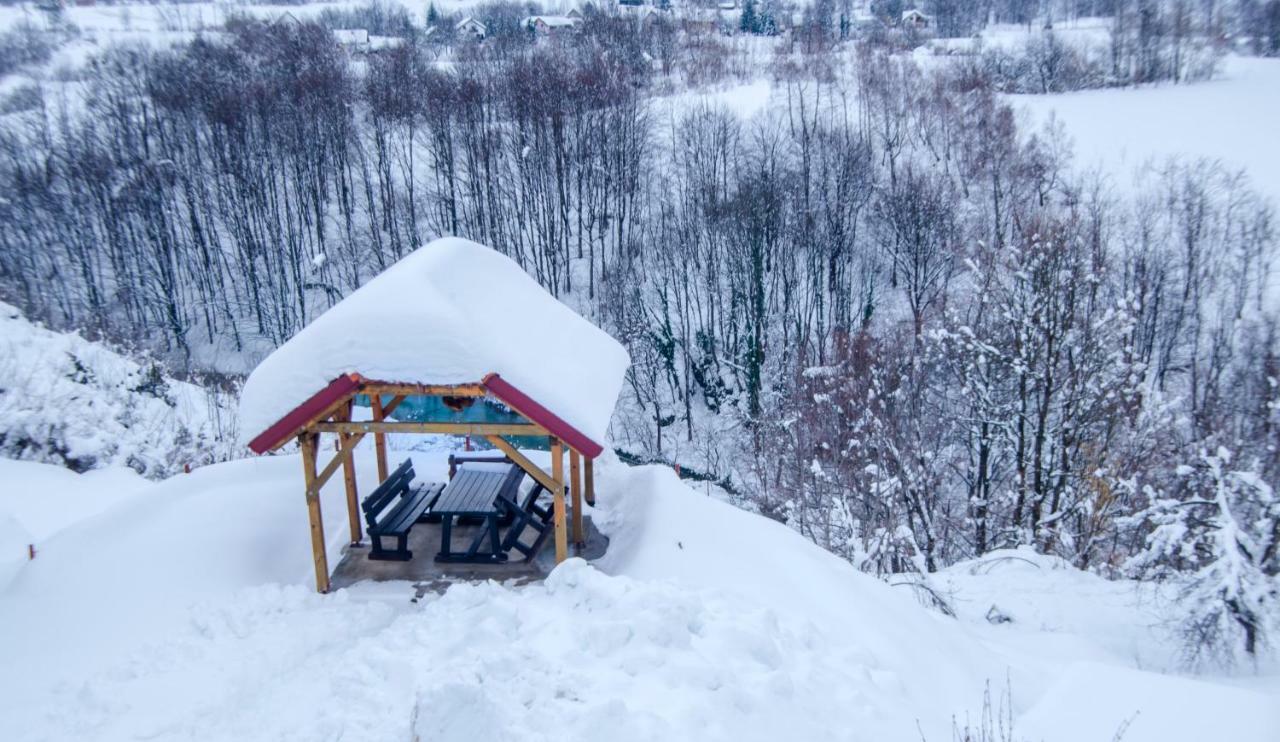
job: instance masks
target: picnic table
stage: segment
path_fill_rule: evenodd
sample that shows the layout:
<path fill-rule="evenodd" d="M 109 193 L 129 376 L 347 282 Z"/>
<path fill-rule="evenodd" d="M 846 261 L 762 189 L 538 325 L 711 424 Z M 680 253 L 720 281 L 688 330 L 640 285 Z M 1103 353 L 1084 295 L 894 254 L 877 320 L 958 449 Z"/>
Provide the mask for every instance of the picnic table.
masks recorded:
<path fill-rule="evenodd" d="M 499 519 L 505 512 L 505 499 L 498 496 L 517 489 L 524 474 L 519 467 L 512 465 L 503 471 L 485 468 L 462 467 L 442 491 L 431 512 L 441 518 L 441 548 L 434 560 L 441 562 L 506 562 L 507 555 L 499 536 Z M 466 551 L 454 551 L 452 541 L 452 532 L 455 519 L 479 520 L 480 527 Z"/>

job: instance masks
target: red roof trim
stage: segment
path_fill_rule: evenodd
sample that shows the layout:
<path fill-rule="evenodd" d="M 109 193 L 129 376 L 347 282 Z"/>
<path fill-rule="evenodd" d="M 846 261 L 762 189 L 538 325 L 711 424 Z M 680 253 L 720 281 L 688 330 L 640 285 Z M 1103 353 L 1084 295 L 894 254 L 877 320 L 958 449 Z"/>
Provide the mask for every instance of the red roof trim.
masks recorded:
<path fill-rule="evenodd" d="M 336 378 L 325 387 L 288 413 L 249 443 L 249 448 L 257 454 L 265 453 L 276 448 L 298 433 L 298 431 L 335 403 L 358 389 L 363 380 L 358 374 L 345 374 Z"/>
<path fill-rule="evenodd" d="M 359 390 L 366 380 L 358 374 L 352 373 L 339 376 L 256 437 L 249 444 L 249 448 L 257 454 L 265 453 L 280 446 L 336 403 Z M 603 447 L 495 373 L 485 375 L 482 383 L 488 391 L 517 412 L 548 431 L 588 458 L 595 458 L 603 452 Z"/>
<path fill-rule="evenodd" d="M 502 401 L 524 416 L 564 441 L 584 456 L 594 459 L 603 451 L 603 447 L 495 373 L 485 375 L 483 382 L 486 388 Z"/>

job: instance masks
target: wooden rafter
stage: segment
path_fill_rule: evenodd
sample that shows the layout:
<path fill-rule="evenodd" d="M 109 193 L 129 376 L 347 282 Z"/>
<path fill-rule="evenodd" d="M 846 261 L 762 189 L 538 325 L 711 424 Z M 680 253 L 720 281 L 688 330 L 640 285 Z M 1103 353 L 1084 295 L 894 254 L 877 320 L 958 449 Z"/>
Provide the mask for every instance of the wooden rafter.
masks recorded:
<path fill-rule="evenodd" d="M 323 433 L 379 433 L 436 434 L 484 436 L 491 435 L 541 436 L 548 435 L 547 431 L 539 426 L 527 423 L 441 423 L 388 421 L 378 422 L 368 421 L 366 422 L 316 422 L 308 426 L 307 430 Z"/>
<path fill-rule="evenodd" d="M 416 396 L 467 397 L 486 397 L 487 391 L 483 385 L 478 383 L 449 385 L 388 382 L 365 380 L 361 386 L 363 393 L 372 394 Z"/>

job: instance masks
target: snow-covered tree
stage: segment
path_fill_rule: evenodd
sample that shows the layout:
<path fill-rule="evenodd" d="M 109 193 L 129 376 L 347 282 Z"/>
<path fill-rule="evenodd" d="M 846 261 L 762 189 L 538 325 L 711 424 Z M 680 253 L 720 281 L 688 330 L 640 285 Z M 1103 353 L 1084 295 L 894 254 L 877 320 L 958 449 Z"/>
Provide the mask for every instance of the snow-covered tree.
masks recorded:
<path fill-rule="evenodd" d="M 1220 446 L 1214 453 L 1203 452 L 1195 464 L 1179 466 L 1171 495 L 1153 494 L 1150 506 L 1137 517 L 1150 527 L 1145 549 L 1130 560 L 1128 567 L 1140 576 L 1178 580 L 1179 627 L 1184 643 L 1185 658 L 1191 665 L 1213 660 L 1229 665 L 1242 658 L 1255 659 L 1276 636 L 1280 615 L 1280 562 L 1276 561 L 1280 535 L 1280 505 L 1271 486 L 1250 469 L 1232 470 L 1233 453 Z"/>

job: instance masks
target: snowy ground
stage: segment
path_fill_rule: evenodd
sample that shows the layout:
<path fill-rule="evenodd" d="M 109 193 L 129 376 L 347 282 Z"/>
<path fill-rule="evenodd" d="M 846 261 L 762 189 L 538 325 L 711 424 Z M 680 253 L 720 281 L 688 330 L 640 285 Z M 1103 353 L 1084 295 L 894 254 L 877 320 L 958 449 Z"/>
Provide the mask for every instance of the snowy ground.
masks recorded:
<path fill-rule="evenodd" d="M 1065 94 L 1013 96 L 1010 100 L 1027 111 L 1030 124 L 1043 125 L 1055 116 L 1075 143 L 1075 163 L 1078 168 L 1097 168 L 1110 176 L 1117 187 L 1127 191 L 1137 171 L 1175 156 L 1219 160 L 1227 169 L 1247 171 L 1255 187 L 1280 207 L 1280 148 L 1276 141 L 1277 123 L 1280 119 L 1280 59 L 1229 56 L 1217 79 L 1203 83 L 1148 86 L 1136 89 L 1099 90 Z"/>
<path fill-rule="evenodd" d="M 528 739 L 850 739 L 950 740 L 952 720 L 978 719 L 988 680 L 995 703 L 1010 700 L 1017 739 L 1107 740 L 1126 723 L 1125 740 L 1274 740 L 1280 731 L 1274 676 L 1209 679 L 1162 673 L 1171 655 L 1147 607 L 1125 583 L 1109 583 L 1038 557 L 1005 553 L 949 570 L 936 581 L 960 611 L 958 621 L 922 608 L 907 591 L 858 573 L 782 526 L 691 491 L 666 468 L 604 464 L 599 471 L 600 506 L 594 517 L 613 540 L 608 555 L 596 565 L 568 562 L 542 586 L 461 585 L 415 604 L 406 584 L 363 585 L 325 597 L 311 593 L 307 530 L 296 456 L 282 456 L 214 465 L 156 484 L 121 483 L 43 472 L 60 486 L 24 493 L 29 498 L 60 498 L 66 512 L 82 507 L 84 490 L 111 497 L 115 503 L 51 533 L 0 597 L 0 713 L 17 739 L 442 739 L 472 739 L 480 735 Z M 324 491 L 325 520 L 334 560 L 345 537 L 341 485 Z M 445 451 L 413 453 L 418 471 L 441 472 Z M 993 602 L 1014 621 L 994 626 L 983 618 Z M 363 488 L 373 467 L 362 450 Z M 1212 700 L 1213 715 L 1193 699 Z"/>

